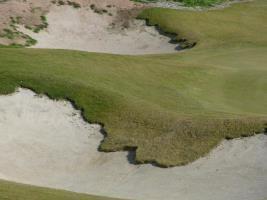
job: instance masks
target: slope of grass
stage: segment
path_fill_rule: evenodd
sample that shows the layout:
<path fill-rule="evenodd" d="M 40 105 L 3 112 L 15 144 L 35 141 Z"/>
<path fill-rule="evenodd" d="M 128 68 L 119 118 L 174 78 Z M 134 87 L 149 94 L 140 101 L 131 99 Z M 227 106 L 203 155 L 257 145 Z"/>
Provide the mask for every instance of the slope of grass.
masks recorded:
<path fill-rule="evenodd" d="M 118 199 L 101 197 L 89 195 L 81 194 L 59 190 L 44 188 L 21 184 L 0 180 L 0 199 L 3 200 L 120 200 Z"/>
<path fill-rule="evenodd" d="M 169 55 L 133 56 L 124 56 L 60 50 L 0 48 L 0 93 L 5 94 L 12 92 L 18 86 L 30 88 L 39 93 L 45 93 L 54 98 L 59 99 L 63 98 L 71 100 L 75 106 L 83 111 L 83 115 L 88 121 L 101 123 L 108 134 L 99 149 L 103 151 L 115 151 L 127 149 L 136 149 L 136 162 L 141 163 L 152 162 L 165 167 L 186 164 L 206 154 L 224 138 L 233 138 L 252 135 L 264 131 L 267 121 L 267 30 L 266 22 L 267 18 L 266 8 L 267 4 L 266 0 L 257 0 L 250 3 L 238 4 L 224 10 L 201 12 L 180 11 L 164 9 L 150 9 L 143 12 L 140 17 L 148 20 L 151 25 L 158 25 L 165 31 L 177 33 L 179 39 L 187 39 L 189 43 L 198 43 L 193 49 Z"/>

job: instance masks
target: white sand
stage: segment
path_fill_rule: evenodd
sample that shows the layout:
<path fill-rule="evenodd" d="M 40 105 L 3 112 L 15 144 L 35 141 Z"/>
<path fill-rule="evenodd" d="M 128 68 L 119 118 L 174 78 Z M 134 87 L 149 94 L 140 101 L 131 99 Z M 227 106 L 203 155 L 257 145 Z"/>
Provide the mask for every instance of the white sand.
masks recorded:
<path fill-rule="evenodd" d="M 78 192 L 133 199 L 158 200 L 260 200 L 267 196 L 267 136 L 262 134 L 249 138 L 225 141 L 208 156 L 186 166 L 166 169 L 157 168 L 150 165 L 132 165 L 127 162 L 127 152 L 105 153 L 98 152 L 97 148 L 103 137 L 99 131 L 99 126 L 86 123 L 82 120 L 79 112 L 74 110 L 69 103 L 62 101 L 53 101 L 45 97 L 39 97 L 29 90 L 21 89 L 17 93 L 7 96 L 0 96 L 0 179 L 3 179 L 42 186 L 65 189 Z"/>
<path fill-rule="evenodd" d="M 49 25 L 47 30 L 42 31 L 39 33 L 35 33 L 20 26 L 20 30 L 38 41 L 38 43 L 32 48 L 41 48 L 64 49 L 80 50 L 92 52 L 97 52 L 134 55 L 139 54 L 173 53 L 178 45 L 169 43 L 170 38 L 159 34 L 155 28 L 146 26 L 144 21 L 139 20 L 135 20 L 130 27 L 130 28 L 122 30 L 117 28 L 113 29 L 110 26 L 116 17 L 105 14 L 99 14 L 95 13 L 89 8 L 75 9 L 69 6 L 52 6 L 47 16 L 48 23 Z"/>

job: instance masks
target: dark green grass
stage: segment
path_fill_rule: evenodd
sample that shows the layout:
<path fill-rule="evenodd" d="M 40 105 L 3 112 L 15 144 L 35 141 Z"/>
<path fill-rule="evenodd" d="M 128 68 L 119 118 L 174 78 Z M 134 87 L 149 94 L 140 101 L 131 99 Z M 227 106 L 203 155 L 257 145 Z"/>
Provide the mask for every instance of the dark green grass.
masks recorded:
<path fill-rule="evenodd" d="M 13 92 L 15 88 L 21 86 L 30 88 L 39 93 L 45 93 L 56 99 L 70 99 L 75 106 L 83 111 L 83 115 L 88 121 L 101 123 L 108 134 L 99 149 L 105 151 L 116 151 L 126 149 L 136 149 L 136 159 L 138 163 L 152 162 L 164 167 L 185 164 L 205 155 L 224 138 L 233 138 L 251 135 L 265 131 L 267 119 L 267 28 L 266 24 L 267 16 L 266 8 L 267 4 L 266 0 L 258 0 L 251 3 L 239 4 L 224 10 L 201 12 L 178 11 L 163 9 L 152 9 L 144 11 L 140 17 L 147 19 L 152 24 L 157 24 L 166 31 L 178 33 L 178 39 L 187 39 L 189 43 L 198 43 L 194 48 L 179 53 L 167 55 L 135 56 L 124 56 L 59 50 L 4 48 L 0 48 L 0 93 L 5 94 Z"/>
<path fill-rule="evenodd" d="M 180 2 L 184 3 L 185 6 L 204 6 L 202 7 L 212 6 L 216 4 L 221 3 L 229 0 L 168 0 L 166 1 L 175 2 Z M 133 1 L 145 3 L 149 3 L 153 2 L 152 3 L 161 1 L 163 0 L 135 0 Z"/>
<path fill-rule="evenodd" d="M 120 199 L 101 197 L 95 196 L 75 193 L 62 190 L 58 190 L 39 187 L 9 182 L 7 181 L 0 180 L 0 199 L 3 200 L 118 200 Z"/>

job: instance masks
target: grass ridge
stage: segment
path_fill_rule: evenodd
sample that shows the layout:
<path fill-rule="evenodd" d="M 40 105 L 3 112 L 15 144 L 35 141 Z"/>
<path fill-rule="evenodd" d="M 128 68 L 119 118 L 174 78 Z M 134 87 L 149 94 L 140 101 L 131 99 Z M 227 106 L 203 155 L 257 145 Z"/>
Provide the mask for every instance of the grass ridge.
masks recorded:
<path fill-rule="evenodd" d="M 0 180 L 0 196 L 1 200 L 120 200 L 116 198 L 113 198 L 103 197 L 92 195 L 90 195 L 72 192 L 67 191 L 63 190 L 47 188 L 43 187 L 31 186 L 32 185 L 18 183 L 2 180 Z"/>

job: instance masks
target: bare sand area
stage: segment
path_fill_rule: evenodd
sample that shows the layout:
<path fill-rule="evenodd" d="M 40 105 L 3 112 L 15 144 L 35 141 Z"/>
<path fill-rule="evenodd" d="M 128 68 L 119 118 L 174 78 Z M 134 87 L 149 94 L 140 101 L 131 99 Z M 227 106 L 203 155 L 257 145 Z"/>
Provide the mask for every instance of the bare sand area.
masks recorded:
<path fill-rule="evenodd" d="M 79 192 L 130 199 L 151 200 L 175 200 L 179 199 L 188 200 L 263 200 L 267 195 L 267 136 L 263 134 L 248 138 L 224 141 L 207 156 L 196 161 L 186 166 L 164 169 L 148 165 L 134 165 L 129 163 L 128 159 L 132 159 L 131 153 L 124 152 L 106 153 L 98 152 L 97 148 L 103 137 L 100 131 L 101 126 L 94 124 L 89 124 L 81 118 L 80 112 L 76 110 L 67 101 L 54 101 L 44 96 L 38 96 L 29 90 L 19 89 L 16 93 L 5 96 L 0 96 L 0 179 L 2 179 L 41 186 L 64 189 Z"/>
<path fill-rule="evenodd" d="M 178 44 L 170 43 L 171 38 L 161 34 L 155 27 L 146 26 L 145 21 L 135 19 L 140 11 L 150 5 L 138 3 L 128 0 L 74 0 L 70 1 L 64 0 L 45 1 L 41 0 L 11 0 L 0 2 L 0 45 L 22 45 L 28 47 L 41 48 L 78 50 L 94 52 L 134 55 L 145 54 L 174 53 L 178 48 Z"/>
<path fill-rule="evenodd" d="M 170 43 L 171 38 L 160 34 L 155 27 L 146 26 L 145 21 L 130 19 L 122 24 L 122 15 L 117 20 L 116 17 L 119 13 L 101 14 L 97 13 L 90 8 L 86 7 L 85 8 L 75 9 L 69 6 L 52 6 L 47 16 L 48 28 L 38 33 L 35 33 L 22 27 L 19 30 L 38 41 L 36 45 L 31 47 L 36 48 L 65 49 L 79 50 L 92 52 L 96 52 L 133 55 L 146 54 L 168 53 L 172 53 L 176 51 L 177 44 Z"/>

